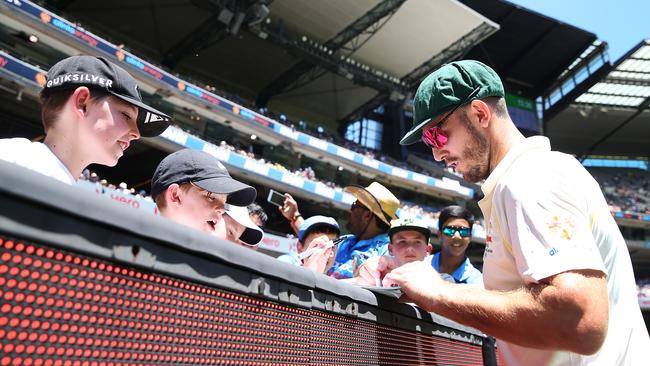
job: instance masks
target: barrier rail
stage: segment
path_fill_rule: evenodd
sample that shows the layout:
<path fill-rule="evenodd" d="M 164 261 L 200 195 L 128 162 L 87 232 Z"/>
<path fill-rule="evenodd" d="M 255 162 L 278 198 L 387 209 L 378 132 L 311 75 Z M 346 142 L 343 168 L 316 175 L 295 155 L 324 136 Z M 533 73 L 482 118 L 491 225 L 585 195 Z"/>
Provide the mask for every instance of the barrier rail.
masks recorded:
<path fill-rule="evenodd" d="M 351 364 L 362 365 L 437 364 L 456 365 L 497 364 L 493 340 L 476 331 L 406 304 L 298 267 L 284 265 L 269 257 L 172 223 L 159 216 L 144 214 L 96 193 L 63 184 L 41 175 L 0 161 L 0 296 L 3 300 L 0 309 L 0 365 L 192 365 Z"/>

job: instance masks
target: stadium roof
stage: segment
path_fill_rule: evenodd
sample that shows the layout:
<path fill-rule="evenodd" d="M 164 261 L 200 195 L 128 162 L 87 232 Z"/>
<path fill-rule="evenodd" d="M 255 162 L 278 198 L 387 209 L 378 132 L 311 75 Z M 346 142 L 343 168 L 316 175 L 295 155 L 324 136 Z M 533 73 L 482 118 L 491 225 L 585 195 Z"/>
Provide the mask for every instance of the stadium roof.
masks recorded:
<path fill-rule="evenodd" d="M 596 84 L 575 100 L 576 103 L 588 105 L 597 105 L 637 109 L 650 95 L 650 41 L 647 40 L 640 43 L 620 59 L 606 77 Z"/>
<path fill-rule="evenodd" d="M 588 154 L 650 157 L 650 145 L 647 140 L 650 135 L 650 112 L 648 108 L 650 101 L 650 40 L 644 40 L 608 68 L 608 72 L 597 82 L 576 98 L 573 104 L 546 123 L 546 134 L 551 138 L 554 148 L 581 156 Z"/>
<path fill-rule="evenodd" d="M 454 0 L 382 0 L 328 1 L 284 0 L 280 1 L 168 0 L 145 2 L 118 0 L 107 2 L 65 1 L 47 0 L 45 4 L 71 19 L 75 19 L 92 31 L 114 40 L 153 62 L 170 66 L 178 73 L 195 77 L 220 89 L 232 91 L 249 100 L 269 101 L 275 110 L 312 121 L 335 123 L 350 117 L 358 108 L 374 98 L 404 98 L 429 71 L 462 54 L 498 29 L 498 25 L 475 11 Z M 398 86 L 399 93 L 391 95 L 390 84 Z M 238 22 L 240 13 L 244 18 Z"/>
<path fill-rule="evenodd" d="M 479 60 L 493 67 L 503 79 L 507 92 L 531 98 L 541 96 L 554 83 L 558 76 L 596 40 L 597 35 L 503 0 L 486 1 L 482 0 L 460 0 L 465 4 L 499 24 L 500 30 L 475 47 L 465 57 Z"/>

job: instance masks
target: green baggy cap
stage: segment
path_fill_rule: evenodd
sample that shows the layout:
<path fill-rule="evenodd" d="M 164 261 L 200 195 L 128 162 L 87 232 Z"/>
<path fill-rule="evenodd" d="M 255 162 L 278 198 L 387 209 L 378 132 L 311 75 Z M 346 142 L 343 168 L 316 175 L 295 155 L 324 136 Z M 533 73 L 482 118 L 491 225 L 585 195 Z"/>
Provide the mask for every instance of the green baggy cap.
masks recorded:
<path fill-rule="evenodd" d="M 421 141 L 422 129 L 432 119 L 452 109 L 461 103 L 478 87 L 480 89 L 474 98 L 479 99 L 496 96 L 501 97 L 505 96 L 503 85 L 499 77 L 493 69 L 479 61 L 471 60 L 462 60 L 447 64 L 434 71 L 421 82 L 414 98 L 414 115 L 412 128 L 400 141 L 400 145 L 408 145 Z"/>

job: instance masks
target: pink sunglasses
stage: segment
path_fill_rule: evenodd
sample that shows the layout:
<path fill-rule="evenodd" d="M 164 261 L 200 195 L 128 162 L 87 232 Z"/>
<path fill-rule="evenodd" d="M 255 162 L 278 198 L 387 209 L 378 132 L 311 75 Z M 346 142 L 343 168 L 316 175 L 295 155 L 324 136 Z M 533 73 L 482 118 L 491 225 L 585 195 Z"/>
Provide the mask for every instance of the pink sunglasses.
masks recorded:
<path fill-rule="evenodd" d="M 454 107 L 438 124 L 427 129 L 422 132 L 422 140 L 428 147 L 433 148 L 439 149 L 443 147 L 448 140 L 448 136 L 441 132 L 441 127 L 460 106 L 464 105 L 477 95 L 480 90 L 480 87 L 477 87 L 459 104 Z"/>

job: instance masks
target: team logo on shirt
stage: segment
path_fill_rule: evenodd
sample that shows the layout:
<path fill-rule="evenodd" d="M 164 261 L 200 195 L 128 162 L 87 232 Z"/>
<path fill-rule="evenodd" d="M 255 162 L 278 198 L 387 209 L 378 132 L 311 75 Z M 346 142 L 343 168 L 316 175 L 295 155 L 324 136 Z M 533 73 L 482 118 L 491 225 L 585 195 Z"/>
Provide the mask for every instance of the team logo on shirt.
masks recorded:
<path fill-rule="evenodd" d="M 493 251 L 491 247 L 494 241 L 493 234 L 492 236 L 491 230 L 491 226 L 488 226 L 487 230 L 486 231 L 486 242 L 484 254 L 484 259 L 489 253 L 490 255 Z"/>
<path fill-rule="evenodd" d="M 575 235 L 576 229 L 576 225 L 573 220 L 566 217 L 557 216 L 557 215 L 552 217 L 550 221 L 547 224 L 549 231 L 560 238 L 568 241 L 572 239 Z"/>

